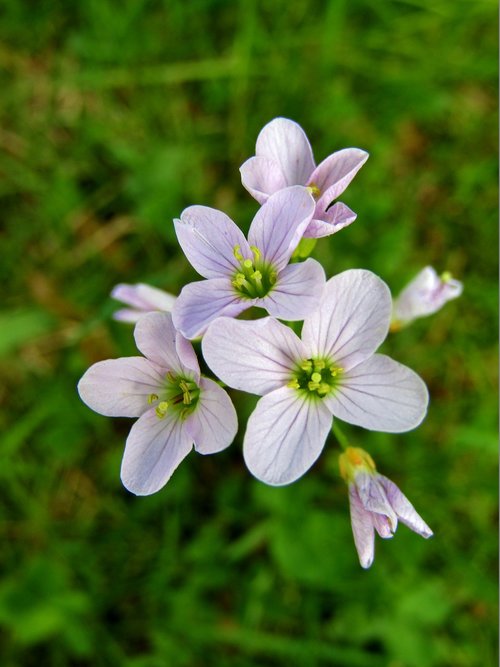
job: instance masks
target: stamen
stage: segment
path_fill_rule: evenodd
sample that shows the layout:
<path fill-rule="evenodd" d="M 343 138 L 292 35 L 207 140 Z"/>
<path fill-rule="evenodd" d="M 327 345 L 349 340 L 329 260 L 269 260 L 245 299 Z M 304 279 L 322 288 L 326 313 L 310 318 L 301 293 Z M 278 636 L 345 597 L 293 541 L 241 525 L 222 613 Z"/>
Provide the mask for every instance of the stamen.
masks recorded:
<path fill-rule="evenodd" d="M 320 386 L 319 382 L 309 381 L 307 386 L 310 391 L 316 391 Z"/>
<path fill-rule="evenodd" d="M 450 282 L 448 281 L 452 280 L 452 276 L 451 272 L 447 271 L 446 271 L 441 274 L 441 280 L 445 283 Z"/>
<path fill-rule="evenodd" d="M 247 268 L 248 269 L 253 268 L 253 264 L 252 260 L 248 259 L 245 259 L 242 263 L 243 267 Z"/>
<path fill-rule="evenodd" d="M 324 360 L 314 360 L 313 365 L 314 363 L 314 370 L 317 371 L 321 371 L 326 368 L 326 364 Z"/>
<path fill-rule="evenodd" d="M 320 383 L 322 379 L 322 378 L 321 374 L 317 372 L 313 372 L 311 376 L 311 380 L 315 383 Z"/>
<path fill-rule="evenodd" d="M 310 360 L 305 360 L 300 366 L 300 368 L 306 372 L 310 372 L 312 369 L 312 361 Z"/>
<path fill-rule="evenodd" d="M 242 254 L 241 253 L 240 249 L 240 245 L 235 245 L 233 250 L 233 254 L 236 259 L 241 262 L 244 259 Z"/>
<path fill-rule="evenodd" d="M 153 393 L 151 394 L 150 394 L 148 398 L 148 402 L 150 405 L 157 400 L 158 400 L 159 396 Z"/>
<path fill-rule="evenodd" d="M 317 390 L 317 393 L 324 396 L 330 392 L 332 388 L 331 387 L 328 383 L 324 382 L 323 382 Z"/>
<path fill-rule="evenodd" d="M 155 410 L 156 414 L 159 419 L 163 419 L 165 416 L 167 412 L 169 405 L 168 401 L 163 401 L 158 404 L 158 405 Z"/>
<path fill-rule="evenodd" d="M 312 195 L 312 196 L 316 198 L 321 194 L 321 190 L 313 183 L 311 183 L 307 188 Z"/>
<path fill-rule="evenodd" d="M 176 378 L 172 372 L 170 371 L 169 370 L 166 374 L 166 378 L 169 382 L 174 383 L 176 382 Z"/>
<path fill-rule="evenodd" d="M 250 247 L 253 254 L 256 262 L 260 260 L 261 254 L 261 252 L 257 247 L 252 245 Z"/>
<path fill-rule="evenodd" d="M 296 389 L 300 389 L 300 385 L 298 380 L 295 378 L 294 378 L 288 382 L 287 386 L 290 388 Z"/>

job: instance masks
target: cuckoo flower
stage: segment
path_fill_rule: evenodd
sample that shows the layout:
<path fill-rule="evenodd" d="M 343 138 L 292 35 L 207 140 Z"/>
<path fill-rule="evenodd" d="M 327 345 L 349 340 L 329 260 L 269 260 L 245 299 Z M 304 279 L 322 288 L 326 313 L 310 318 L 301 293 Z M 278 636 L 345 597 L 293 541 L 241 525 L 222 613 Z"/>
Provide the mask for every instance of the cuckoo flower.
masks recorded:
<path fill-rule="evenodd" d="M 150 313 L 141 317 L 135 328 L 134 334 L 137 347 L 144 356 L 108 360 L 99 362 L 90 367 L 78 383 L 80 398 L 92 409 L 106 416 L 138 417 L 128 436 L 121 468 L 121 479 L 126 488 L 138 495 L 149 495 L 163 487 L 179 464 L 194 447 L 200 454 L 209 454 L 221 451 L 231 443 L 237 430 L 237 417 L 233 406 L 227 394 L 216 382 L 201 376 L 198 362 L 191 344 L 173 328 L 171 315 L 164 313 Z"/>
<path fill-rule="evenodd" d="M 340 230 L 355 220 L 356 214 L 340 201 L 331 206 L 332 202 L 345 190 L 356 174 L 368 158 L 368 153 L 358 148 L 348 148 L 332 153 L 316 167 L 310 143 L 302 128 L 294 121 L 284 118 L 276 118 L 267 124 L 260 132 L 256 144 L 256 155 L 248 159 L 240 168 L 242 184 L 257 201 L 262 204 L 274 193 L 288 186 L 295 185 L 307 186 L 314 197 L 316 202 L 313 218 L 303 236 L 317 238 L 330 235 Z"/>
<path fill-rule="evenodd" d="M 374 558 L 374 543 L 375 531 L 383 538 L 391 538 L 396 531 L 398 520 L 405 524 L 412 530 L 425 538 L 431 537 L 433 532 L 416 511 L 413 506 L 396 485 L 386 477 L 378 473 L 372 458 L 367 452 L 360 448 L 348 447 L 339 459 L 340 473 L 348 485 L 352 528 L 355 544 L 362 568 L 370 568 Z"/>
<path fill-rule="evenodd" d="M 235 223 L 222 212 L 203 206 L 191 206 L 182 213 L 181 219 L 174 222 L 178 240 L 191 264 L 206 280 L 192 283 L 184 287 L 176 301 L 173 311 L 174 324 L 188 339 L 203 334 L 210 322 L 220 316 L 236 317 L 240 313 L 252 306 L 258 306 L 267 310 L 270 315 L 288 320 L 300 320 L 318 307 L 325 283 L 324 271 L 319 263 L 312 259 L 296 264 L 287 264 L 311 218 L 314 208 L 314 200 L 306 188 L 297 186 L 275 193 L 258 211 L 251 225 L 247 241 Z"/>
<path fill-rule="evenodd" d="M 392 328 L 396 330 L 411 323 L 414 319 L 432 314 L 439 310 L 448 301 L 460 296 L 463 288 L 462 283 L 453 279 L 450 273 L 446 272 L 439 277 L 434 268 L 427 266 L 419 272 L 415 278 L 409 283 L 395 300 L 393 305 Z"/>
<path fill-rule="evenodd" d="M 162 290 L 143 283 L 138 283 L 134 285 L 126 284 L 119 284 L 114 287 L 111 293 L 111 297 L 131 307 L 118 310 L 112 315 L 115 320 L 132 323 L 136 323 L 140 317 L 146 313 L 155 311 L 168 312 L 172 310 L 175 300 L 174 296 Z"/>
<path fill-rule="evenodd" d="M 244 455 L 247 466 L 257 478 L 271 485 L 283 485 L 293 482 L 308 470 L 320 454 L 332 424 L 332 416 L 367 429 L 391 432 L 403 432 L 416 427 L 425 416 L 428 400 L 426 385 L 413 371 L 384 355 L 374 353 L 387 335 L 391 310 L 391 295 L 385 283 L 371 272 L 363 270 L 348 270 L 329 280 L 319 309 L 304 320 L 301 339 L 288 327 L 271 318 L 245 322 L 222 317 L 209 326 L 202 342 L 204 357 L 210 368 L 229 386 L 262 396 L 248 421 L 244 442 Z"/>

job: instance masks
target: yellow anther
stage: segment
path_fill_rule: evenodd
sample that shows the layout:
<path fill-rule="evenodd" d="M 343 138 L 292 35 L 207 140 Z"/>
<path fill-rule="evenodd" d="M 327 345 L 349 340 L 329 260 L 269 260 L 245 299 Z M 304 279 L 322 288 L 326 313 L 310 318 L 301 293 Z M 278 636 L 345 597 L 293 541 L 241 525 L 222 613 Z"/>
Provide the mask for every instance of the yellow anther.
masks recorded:
<path fill-rule="evenodd" d="M 190 405 L 192 400 L 191 396 L 189 392 L 190 391 L 184 391 L 183 396 L 183 403 L 186 405 Z"/>
<path fill-rule="evenodd" d="M 174 383 L 176 382 L 176 378 L 172 372 L 170 371 L 169 370 L 166 374 L 166 378 L 169 382 Z"/>
<path fill-rule="evenodd" d="M 247 282 L 244 274 L 242 273 L 237 273 L 233 281 L 232 282 L 233 286 L 240 288 L 240 287 L 244 286 L 246 282 Z"/>
<path fill-rule="evenodd" d="M 339 367 L 336 367 L 332 365 L 329 370 L 332 376 L 335 377 L 341 373 L 343 372 L 343 368 Z"/>
<path fill-rule="evenodd" d="M 312 195 L 315 198 L 319 196 L 321 192 L 319 188 L 313 183 L 311 183 L 307 188 Z"/>
<path fill-rule="evenodd" d="M 452 276 L 451 272 L 448 271 L 444 271 L 441 276 L 441 280 L 445 283 L 450 282 L 448 281 L 452 280 Z"/>
<path fill-rule="evenodd" d="M 273 271 L 271 271 L 268 277 L 270 285 L 274 285 L 276 283 L 277 277 L 277 273 Z"/>
<path fill-rule="evenodd" d="M 248 259 L 245 259 L 242 264 L 243 264 L 244 267 L 248 269 L 253 268 L 253 264 L 252 260 Z"/>
<path fill-rule="evenodd" d="M 290 388 L 297 389 L 301 388 L 300 387 L 298 380 L 295 378 L 293 378 L 293 379 L 289 381 L 287 385 Z"/>
<path fill-rule="evenodd" d="M 257 282 L 261 282 L 262 278 L 262 275 L 260 271 L 258 270 L 256 270 L 253 274 L 252 272 L 251 278 Z"/>
<path fill-rule="evenodd" d="M 328 394 L 331 390 L 331 388 L 329 384 L 325 383 L 321 383 L 319 388 L 317 390 L 318 394 L 323 395 L 324 395 Z"/>
<path fill-rule="evenodd" d="M 315 383 L 320 383 L 322 379 L 321 374 L 317 372 L 313 372 L 311 376 L 311 380 Z"/>
<path fill-rule="evenodd" d="M 149 395 L 148 399 L 148 403 L 151 404 L 159 398 L 156 394 L 153 393 Z"/>
<path fill-rule="evenodd" d="M 312 363 L 314 364 L 314 369 L 315 371 L 319 371 L 323 370 L 326 366 L 325 361 L 323 360 L 316 360 Z"/>
<path fill-rule="evenodd" d="M 163 419 L 165 416 L 168 409 L 169 405 L 168 401 L 163 401 L 158 404 L 158 405 L 155 410 L 156 414 L 159 419 Z"/>
<path fill-rule="evenodd" d="M 300 364 L 300 368 L 305 371 L 309 373 L 312 369 L 312 364 L 311 360 L 306 360 Z"/>
<path fill-rule="evenodd" d="M 308 389 L 311 391 L 316 391 L 318 388 L 319 390 L 320 385 L 318 382 L 310 381 L 308 383 Z"/>
<path fill-rule="evenodd" d="M 257 247 L 252 245 L 250 247 L 256 261 L 258 261 L 259 260 L 261 256 L 261 252 L 260 251 Z"/>
<path fill-rule="evenodd" d="M 235 245 L 233 251 L 234 256 L 237 260 L 241 262 L 244 259 L 242 254 L 241 253 L 240 249 L 240 245 Z"/>

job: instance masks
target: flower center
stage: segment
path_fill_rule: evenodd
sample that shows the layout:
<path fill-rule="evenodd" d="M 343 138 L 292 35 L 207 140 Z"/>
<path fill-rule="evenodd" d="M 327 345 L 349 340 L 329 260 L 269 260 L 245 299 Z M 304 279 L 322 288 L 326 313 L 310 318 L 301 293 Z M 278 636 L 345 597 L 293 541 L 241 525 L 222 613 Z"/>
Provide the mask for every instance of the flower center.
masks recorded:
<path fill-rule="evenodd" d="M 343 372 L 342 368 L 337 366 L 327 359 L 317 359 L 309 358 L 300 363 L 294 372 L 292 378 L 288 384 L 289 387 L 307 392 L 311 397 L 316 396 L 323 398 L 334 390 L 338 384 L 339 378 Z"/>
<path fill-rule="evenodd" d="M 174 375 L 170 370 L 165 377 L 165 384 L 159 394 L 150 394 L 148 398 L 148 403 L 155 406 L 155 411 L 158 419 L 163 419 L 169 411 L 174 411 L 178 413 L 181 419 L 185 419 L 188 415 L 192 413 L 196 406 L 200 395 L 200 390 L 197 384 L 190 378 Z"/>
<path fill-rule="evenodd" d="M 313 198 L 317 200 L 322 192 L 318 186 L 311 182 L 307 187 L 307 188 L 313 197 Z"/>
<path fill-rule="evenodd" d="M 254 259 L 245 259 L 241 253 L 239 245 L 236 245 L 233 252 L 235 257 L 240 262 L 240 270 L 235 273 L 231 283 L 239 295 L 245 298 L 261 298 L 265 296 L 269 293 L 276 281 L 277 277 L 276 271 L 269 265 L 264 263 L 261 258 L 261 251 L 256 247 L 251 245 L 251 248 Z"/>

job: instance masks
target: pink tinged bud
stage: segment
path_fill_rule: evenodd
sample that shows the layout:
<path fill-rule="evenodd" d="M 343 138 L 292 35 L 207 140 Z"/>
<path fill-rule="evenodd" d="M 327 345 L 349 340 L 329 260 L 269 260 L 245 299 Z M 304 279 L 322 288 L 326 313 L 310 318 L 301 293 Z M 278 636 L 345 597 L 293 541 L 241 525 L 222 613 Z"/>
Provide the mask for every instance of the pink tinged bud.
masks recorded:
<path fill-rule="evenodd" d="M 375 530 L 383 539 L 391 538 L 397 529 L 398 520 L 426 539 L 434 534 L 416 511 L 414 507 L 395 484 L 390 480 L 377 472 L 370 456 L 363 449 L 348 447 L 339 460 L 341 474 L 348 483 L 351 520 L 354 539 L 361 566 L 366 569 L 373 563 Z"/>
<path fill-rule="evenodd" d="M 460 296 L 463 289 L 462 283 L 453 279 L 450 273 L 446 272 L 439 276 L 432 267 L 427 266 L 412 280 L 395 300 L 393 305 L 392 328 L 396 329 L 400 326 L 405 326 L 417 318 L 433 314 L 443 307 L 446 302 Z"/>
<path fill-rule="evenodd" d="M 132 323 L 136 323 L 141 316 L 149 312 L 169 312 L 172 310 L 175 300 L 174 296 L 162 290 L 143 283 L 138 283 L 134 285 L 130 284 L 119 284 L 114 287 L 111 293 L 111 297 L 131 307 L 116 311 L 113 315 L 114 320 Z"/>

